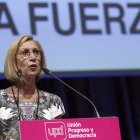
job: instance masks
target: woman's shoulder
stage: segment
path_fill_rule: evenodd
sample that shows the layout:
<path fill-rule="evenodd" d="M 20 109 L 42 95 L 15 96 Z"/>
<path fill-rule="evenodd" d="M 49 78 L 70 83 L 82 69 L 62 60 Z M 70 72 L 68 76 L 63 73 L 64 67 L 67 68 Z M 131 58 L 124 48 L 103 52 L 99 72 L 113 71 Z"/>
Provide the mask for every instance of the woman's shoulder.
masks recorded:
<path fill-rule="evenodd" d="M 5 95 L 5 93 L 9 91 L 9 88 L 5 88 L 7 89 L 0 89 L 0 96 Z"/>
<path fill-rule="evenodd" d="M 9 92 L 9 88 L 5 88 L 7 89 L 0 89 L 0 107 L 3 105 L 7 104 L 6 103 L 9 99 L 9 97 L 7 93 Z"/>
<path fill-rule="evenodd" d="M 7 87 L 9 88 L 1 89 L 0 92 L 1 97 L 2 95 L 6 95 L 11 96 L 12 94 L 11 87 Z"/>
<path fill-rule="evenodd" d="M 42 98 L 48 100 L 61 101 L 61 98 L 57 95 L 53 93 L 45 91 L 41 91 L 42 93 Z"/>
<path fill-rule="evenodd" d="M 1 101 L 1 97 L 2 99 L 5 94 L 5 90 L 4 89 L 0 89 L 0 99 Z"/>
<path fill-rule="evenodd" d="M 59 96 L 55 94 L 47 91 L 42 91 L 41 89 L 40 93 L 41 92 L 43 96 L 48 97 L 48 96 L 51 97 L 57 97 Z"/>

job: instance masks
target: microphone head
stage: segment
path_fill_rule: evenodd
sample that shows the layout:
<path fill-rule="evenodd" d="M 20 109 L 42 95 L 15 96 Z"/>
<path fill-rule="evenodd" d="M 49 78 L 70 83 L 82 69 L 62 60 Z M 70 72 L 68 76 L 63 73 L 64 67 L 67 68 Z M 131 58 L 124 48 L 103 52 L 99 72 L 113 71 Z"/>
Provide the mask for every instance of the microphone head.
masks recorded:
<path fill-rule="evenodd" d="M 18 69 L 16 72 L 17 76 L 20 78 L 22 76 L 22 72 L 21 69 Z"/>
<path fill-rule="evenodd" d="M 42 68 L 43 72 L 47 74 L 50 74 L 51 73 L 49 69 L 45 68 Z"/>

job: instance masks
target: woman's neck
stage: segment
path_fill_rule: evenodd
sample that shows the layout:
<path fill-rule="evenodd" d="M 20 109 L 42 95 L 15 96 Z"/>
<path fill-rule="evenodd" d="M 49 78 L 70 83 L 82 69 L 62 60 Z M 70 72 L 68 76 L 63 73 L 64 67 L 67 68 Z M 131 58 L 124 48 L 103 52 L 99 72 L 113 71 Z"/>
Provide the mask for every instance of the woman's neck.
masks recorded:
<path fill-rule="evenodd" d="M 35 79 L 27 78 L 29 79 L 24 79 L 21 83 L 19 87 L 19 92 L 23 94 L 24 96 L 28 95 L 32 95 L 35 94 L 36 90 L 36 84 Z"/>

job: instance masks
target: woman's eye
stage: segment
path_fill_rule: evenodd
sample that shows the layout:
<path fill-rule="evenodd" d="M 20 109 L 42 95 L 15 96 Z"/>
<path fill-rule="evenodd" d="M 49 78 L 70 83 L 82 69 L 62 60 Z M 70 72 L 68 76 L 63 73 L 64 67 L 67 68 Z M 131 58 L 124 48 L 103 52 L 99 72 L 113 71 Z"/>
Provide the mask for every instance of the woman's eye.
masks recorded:
<path fill-rule="evenodd" d="M 26 52 L 22 52 L 22 54 L 28 54 L 27 50 Z"/>
<path fill-rule="evenodd" d="M 21 54 L 25 56 L 29 54 L 29 52 L 27 51 L 22 51 Z"/>
<path fill-rule="evenodd" d="M 38 50 L 34 50 L 34 54 L 36 55 L 40 54 L 40 51 Z"/>

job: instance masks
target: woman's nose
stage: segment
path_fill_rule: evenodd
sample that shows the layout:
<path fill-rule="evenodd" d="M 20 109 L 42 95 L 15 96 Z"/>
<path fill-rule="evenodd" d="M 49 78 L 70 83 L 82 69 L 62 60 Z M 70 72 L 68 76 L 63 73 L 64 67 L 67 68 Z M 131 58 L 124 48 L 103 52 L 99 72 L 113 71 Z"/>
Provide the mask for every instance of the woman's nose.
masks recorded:
<path fill-rule="evenodd" d="M 29 54 L 30 59 L 35 59 L 36 57 L 34 53 L 32 52 L 30 52 L 30 56 Z"/>

